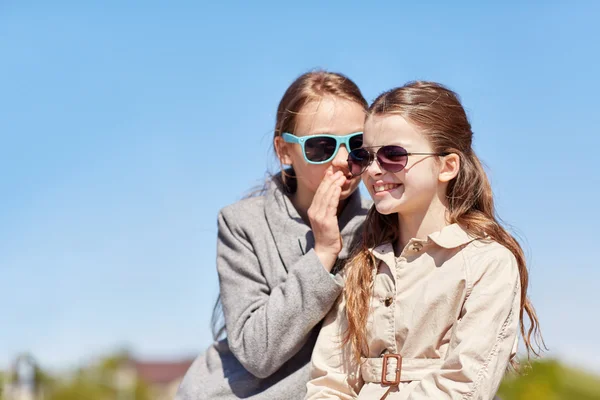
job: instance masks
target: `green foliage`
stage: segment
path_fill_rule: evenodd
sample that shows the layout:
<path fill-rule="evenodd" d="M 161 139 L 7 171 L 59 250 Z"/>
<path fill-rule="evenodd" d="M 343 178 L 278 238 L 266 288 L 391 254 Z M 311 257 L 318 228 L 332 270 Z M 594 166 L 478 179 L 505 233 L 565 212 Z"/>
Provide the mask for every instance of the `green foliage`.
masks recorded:
<path fill-rule="evenodd" d="M 63 382 L 48 392 L 47 399 L 50 400 L 79 400 L 83 399 L 90 400 L 104 400 L 116 398 L 116 392 L 112 389 L 92 381 L 78 378 L 71 381 Z"/>
<path fill-rule="evenodd" d="M 130 400 L 151 400 L 149 389 L 141 382 L 137 382 L 134 387 L 129 390 L 120 392 L 115 386 L 106 383 L 109 382 L 95 380 L 88 377 L 79 377 L 75 379 L 63 382 L 52 390 L 46 392 L 45 400 L 113 400 L 117 399 Z"/>
<path fill-rule="evenodd" d="M 97 368 L 103 371 L 110 372 L 114 372 L 125 364 L 132 359 L 131 354 L 128 350 L 124 349 L 113 354 L 103 358 L 100 362 Z"/>
<path fill-rule="evenodd" d="M 600 378 L 578 370 L 564 366 L 555 360 L 534 361 L 521 375 L 513 374 L 506 377 L 502 383 L 498 395 L 503 400 L 600 400 Z"/>
<path fill-rule="evenodd" d="M 564 365 L 555 360 L 535 361 L 520 374 L 512 373 L 504 379 L 497 395 L 503 400 L 600 400 L 600 377 Z M 150 388 L 140 380 L 133 382 L 133 386 L 120 392 L 117 384 L 116 375 L 122 368 L 126 368 L 130 358 L 128 352 L 121 352 L 104 358 L 94 365 L 87 366 L 76 371 L 69 377 L 58 378 L 50 375 L 38 368 L 35 371 L 36 380 L 42 388 L 44 395 L 44 400 L 148 400 L 152 400 Z M 4 374 L 0 370 L 0 400 L 5 400 L 2 394 L 2 386 L 4 382 Z"/>
<path fill-rule="evenodd" d="M 129 354 L 124 351 L 104 358 L 97 363 L 75 370 L 70 376 L 54 377 L 37 368 L 35 372 L 35 376 L 45 400 L 151 400 L 150 391 L 147 385 L 139 380 L 133 380 L 130 387 L 119 387 L 118 376 L 119 372 L 128 367 Z M 0 400 L 4 399 L 0 395 Z"/>

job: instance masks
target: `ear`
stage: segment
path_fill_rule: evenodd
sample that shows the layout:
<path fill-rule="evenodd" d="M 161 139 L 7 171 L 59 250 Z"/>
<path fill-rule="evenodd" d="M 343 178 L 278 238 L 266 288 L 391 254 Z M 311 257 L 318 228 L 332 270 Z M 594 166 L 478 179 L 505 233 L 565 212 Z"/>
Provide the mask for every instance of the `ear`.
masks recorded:
<path fill-rule="evenodd" d="M 280 161 L 283 165 L 292 165 L 292 159 L 290 155 L 290 150 L 288 145 L 281 136 L 274 137 L 274 146 L 278 157 Z"/>
<path fill-rule="evenodd" d="M 458 174 L 460 167 L 460 157 L 456 153 L 452 153 L 446 156 L 443 156 L 439 173 L 438 178 L 440 182 L 448 182 L 455 178 Z"/>

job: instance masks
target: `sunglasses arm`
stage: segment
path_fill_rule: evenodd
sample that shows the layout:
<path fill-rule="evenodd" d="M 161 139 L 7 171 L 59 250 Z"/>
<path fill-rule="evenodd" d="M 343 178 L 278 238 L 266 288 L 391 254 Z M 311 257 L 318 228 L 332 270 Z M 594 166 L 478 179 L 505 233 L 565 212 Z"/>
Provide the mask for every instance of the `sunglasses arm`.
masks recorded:
<path fill-rule="evenodd" d="M 283 133 L 281 136 L 285 142 L 295 144 L 302 144 L 304 141 L 305 140 L 289 133 Z"/>

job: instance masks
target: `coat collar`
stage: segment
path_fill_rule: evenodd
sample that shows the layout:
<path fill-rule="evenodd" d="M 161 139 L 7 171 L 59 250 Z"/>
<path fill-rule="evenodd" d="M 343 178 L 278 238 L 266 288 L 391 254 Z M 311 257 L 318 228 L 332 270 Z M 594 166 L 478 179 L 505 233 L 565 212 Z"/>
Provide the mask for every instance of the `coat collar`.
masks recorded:
<path fill-rule="evenodd" d="M 458 224 L 454 223 L 445 227 L 441 230 L 431 234 L 427 237 L 434 242 L 439 246 L 447 249 L 451 249 L 459 247 L 464 245 L 478 238 L 472 236 L 463 229 Z"/>
<path fill-rule="evenodd" d="M 477 239 L 476 237 L 472 236 L 457 224 L 455 223 L 445 227 L 439 231 L 430 234 L 426 240 L 415 239 L 411 239 L 408 246 L 413 243 L 420 243 L 423 245 L 432 242 L 438 246 L 447 249 L 457 248 Z M 394 265 L 396 256 L 395 255 L 392 243 L 384 243 L 371 249 L 371 253 L 378 259 L 389 265 Z"/>
<path fill-rule="evenodd" d="M 311 228 L 301 217 L 283 188 L 279 174 L 272 178 L 265 193 L 264 213 L 283 264 L 287 270 L 301 257 L 314 247 L 315 241 Z M 348 199 L 347 203 L 338 218 L 343 244 L 343 248 L 338 258 L 343 259 L 347 258 L 349 254 L 348 245 L 353 241 L 367 214 L 370 203 L 362 198 L 357 189 Z"/>

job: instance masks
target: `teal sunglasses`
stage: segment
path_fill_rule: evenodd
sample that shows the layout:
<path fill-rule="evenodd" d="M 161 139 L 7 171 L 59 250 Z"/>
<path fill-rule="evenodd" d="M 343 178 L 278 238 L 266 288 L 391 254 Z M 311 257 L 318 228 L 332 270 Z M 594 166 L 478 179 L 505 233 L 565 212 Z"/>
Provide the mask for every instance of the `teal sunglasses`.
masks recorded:
<path fill-rule="evenodd" d="M 303 154 L 306 161 L 311 164 L 323 164 L 332 160 L 336 155 L 339 149 L 340 144 L 344 144 L 348 152 L 362 147 L 363 136 L 363 132 L 356 132 L 347 135 L 341 136 L 324 134 L 318 135 L 300 136 L 296 136 L 290 133 L 283 133 L 282 137 L 285 142 L 301 145 Z"/>

